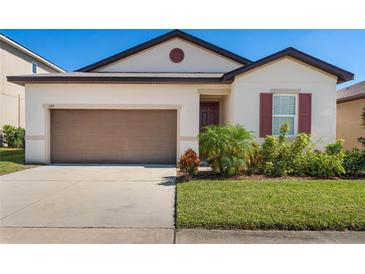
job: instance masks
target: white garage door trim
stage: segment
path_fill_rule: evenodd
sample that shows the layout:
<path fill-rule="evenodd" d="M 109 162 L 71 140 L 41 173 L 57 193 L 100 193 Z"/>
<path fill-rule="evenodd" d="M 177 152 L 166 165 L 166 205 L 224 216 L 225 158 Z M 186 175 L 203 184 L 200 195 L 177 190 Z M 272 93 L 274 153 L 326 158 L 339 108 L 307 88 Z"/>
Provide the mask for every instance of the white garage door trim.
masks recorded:
<path fill-rule="evenodd" d="M 46 137 L 45 146 L 45 158 L 47 163 L 50 164 L 51 162 L 51 150 L 50 146 L 51 140 L 50 127 L 51 129 L 50 118 L 50 110 L 55 109 L 91 109 L 109 110 L 113 109 L 118 110 L 139 109 L 143 110 L 144 109 L 149 110 L 153 109 L 170 110 L 177 110 L 177 119 L 176 123 L 177 127 L 176 150 L 176 162 L 178 162 L 179 157 L 180 153 L 179 144 L 181 138 L 180 133 L 180 111 L 183 105 L 171 105 L 149 104 L 105 104 L 107 105 L 99 104 L 43 104 L 46 119 L 45 120 L 45 139 Z"/>

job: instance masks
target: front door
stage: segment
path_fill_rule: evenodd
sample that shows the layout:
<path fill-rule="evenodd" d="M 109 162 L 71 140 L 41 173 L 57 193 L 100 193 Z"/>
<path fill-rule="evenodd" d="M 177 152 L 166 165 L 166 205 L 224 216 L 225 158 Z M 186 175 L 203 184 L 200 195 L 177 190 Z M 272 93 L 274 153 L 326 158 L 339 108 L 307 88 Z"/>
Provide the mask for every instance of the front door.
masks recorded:
<path fill-rule="evenodd" d="M 211 125 L 218 125 L 219 123 L 219 102 L 200 102 L 200 130 L 205 127 Z"/>

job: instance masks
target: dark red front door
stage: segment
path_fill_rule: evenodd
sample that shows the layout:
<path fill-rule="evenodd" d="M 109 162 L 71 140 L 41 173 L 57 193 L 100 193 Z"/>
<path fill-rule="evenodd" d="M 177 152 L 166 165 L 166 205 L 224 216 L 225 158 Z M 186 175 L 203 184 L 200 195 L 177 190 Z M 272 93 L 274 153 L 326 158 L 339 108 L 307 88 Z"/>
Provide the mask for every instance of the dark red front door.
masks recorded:
<path fill-rule="evenodd" d="M 200 105 L 200 130 L 204 127 L 211 125 L 218 125 L 219 123 L 219 102 L 201 102 Z"/>

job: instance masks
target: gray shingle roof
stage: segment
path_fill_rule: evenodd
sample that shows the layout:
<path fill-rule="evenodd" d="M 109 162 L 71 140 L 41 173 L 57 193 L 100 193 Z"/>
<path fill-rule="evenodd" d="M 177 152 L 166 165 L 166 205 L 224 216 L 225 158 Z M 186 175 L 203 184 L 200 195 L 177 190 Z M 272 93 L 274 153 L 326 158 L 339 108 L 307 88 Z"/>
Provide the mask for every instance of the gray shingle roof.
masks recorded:
<path fill-rule="evenodd" d="M 349 101 L 362 98 L 365 98 L 365 81 L 362 81 L 351 86 L 341 89 L 337 91 L 337 102 L 342 102 Z"/>

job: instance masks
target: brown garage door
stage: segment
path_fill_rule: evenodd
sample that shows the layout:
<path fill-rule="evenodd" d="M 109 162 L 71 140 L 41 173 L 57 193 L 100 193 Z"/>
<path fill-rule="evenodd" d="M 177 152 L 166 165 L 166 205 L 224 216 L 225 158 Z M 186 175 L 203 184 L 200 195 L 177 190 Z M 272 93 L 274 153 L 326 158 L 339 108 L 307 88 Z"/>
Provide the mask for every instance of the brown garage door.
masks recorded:
<path fill-rule="evenodd" d="M 56 163 L 153 163 L 163 164 L 176 162 L 177 115 L 175 110 L 51 110 L 51 162 Z"/>

